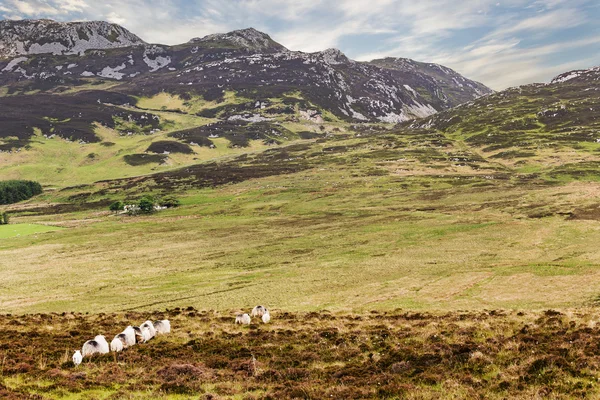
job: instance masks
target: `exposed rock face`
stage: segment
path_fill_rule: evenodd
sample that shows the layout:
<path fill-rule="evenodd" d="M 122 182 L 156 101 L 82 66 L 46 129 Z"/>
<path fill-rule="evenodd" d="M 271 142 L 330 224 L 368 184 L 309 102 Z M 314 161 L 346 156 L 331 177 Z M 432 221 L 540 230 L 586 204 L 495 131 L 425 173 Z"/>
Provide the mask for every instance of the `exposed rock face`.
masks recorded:
<path fill-rule="evenodd" d="M 569 81 L 574 80 L 582 82 L 589 82 L 596 81 L 600 80 L 600 67 L 596 67 L 585 70 L 576 70 L 568 72 L 561 74 L 554 78 L 551 82 L 552 84 L 557 83 L 563 83 Z"/>
<path fill-rule="evenodd" d="M 219 45 L 226 45 L 228 44 L 233 47 L 249 49 L 255 51 L 278 51 L 283 50 L 286 48 L 275 41 L 268 35 L 253 28 L 248 28 L 246 29 L 238 30 L 222 34 L 214 34 L 199 38 L 192 39 L 189 43 L 206 43 Z"/>
<path fill-rule="evenodd" d="M 86 50 L 107 49 L 133 46 L 143 44 L 141 39 L 121 26 L 101 21 L 63 23 L 50 20 L 35 20 L 13 21 L 0 21 L 0 58 L 8 58 L 18 56 L 37 54 L 48 54 L 59 55 L 78 54 L 82 55 Z"/>
<path fill-rule="evenodd" d="M 407 85 L 422 88 L 428 93 L 433 93 L 434 95 L 431 99 L 435 106 L 446 108 L 455 106 L 492 93 L 494 91 L 480 83 L 466 78 L 450 68 L 438 64 L 418 62 L 410 59 L 402 58 L 385 58 L 387 59 L 375 60 L 369 63 L 392 71 L 398 80 L 402 80 L 407 81 Z M 409 81 L 414 82 L 413 86 Z"/>
<path fill-rule="evenodd" d="M 122 81 L 119 91 L 133 95 L 151 95 L 164 91 L 177 94 L 199 94 L 208 99 L 219 99 L 225 91 L 233 91 L 256 101 L 299 93 L 308 103 L 306 108 L 325 110 L 342 119 L 352 121 L 396 123 L 431 115 L 493 92 L 481 84 L 469 80 L 448 68 L 434 64 L 427 64 L 405 59 L 386 59 L 367 63 L 350 60 L 340 50 L 330 49 L 313 53 L 290 51 L 267 35 L 252 28 L 198 38 L 177 46 L 149 45 L 123 28 L 106 22 L 64 23 L 42 20 L 36 21 L 1 21 L 0 54 L 6 59 L 0 62 L 0 84 L 9 86 L 29 80 L 33 89 L 44 89 L 103 79 Z"/>

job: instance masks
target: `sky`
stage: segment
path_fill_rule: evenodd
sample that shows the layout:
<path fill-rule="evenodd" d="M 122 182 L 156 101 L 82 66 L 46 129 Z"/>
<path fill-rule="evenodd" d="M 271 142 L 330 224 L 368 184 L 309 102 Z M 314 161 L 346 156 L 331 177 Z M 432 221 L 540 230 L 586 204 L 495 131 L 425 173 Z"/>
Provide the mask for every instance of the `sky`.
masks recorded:
<path fill-rule="evenodd" d="M 292 50 L 311 52 L 337 47 L 352 59 L 363 61 L 386 57 L 402 57 L 445 65 L 496 90 L 534 82 L 546 82 L 558 74 L 572 70 L 589 68 L 600 64 L 600 1 L 596 0 L 0 0 L 0 19 L 26 19 L 49 18 L 61 21 L 90 20 L 106 20 L 122 25 L 148 42 L 166 44 L 179 44 L 196 37 L 250 27 L 266 32 L 275 40 Z"/>

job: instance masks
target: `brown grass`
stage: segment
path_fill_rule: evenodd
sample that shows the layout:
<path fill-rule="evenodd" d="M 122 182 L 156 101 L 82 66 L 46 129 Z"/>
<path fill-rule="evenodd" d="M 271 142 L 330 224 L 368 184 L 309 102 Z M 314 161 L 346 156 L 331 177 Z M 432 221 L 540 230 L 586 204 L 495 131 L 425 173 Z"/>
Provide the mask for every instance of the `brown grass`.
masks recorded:
<path fill-rule="evenodd" d="M 387 313 L 373 311 L 362 314 L 302 313 L 273 312 L 273 323 L 268 325 L 254 323 L 249 327 L 235 326 L 231 315 L 210 311 L 198 311 L 190 307 L 157 313 L 151 317 L 169 317 L 173 325 L 173 333 L 119 353 L 116 363 L 112 354 L 87 360 L 79 367 L 73 366 L 69 355 L 86 340 L 101 332 L 110 338 L 128 324 L 140 322 L 152 316 L 145 313 L 83 315 L 66 313 L 0 317 L 0 397 L 10 399 L 35 398 L 205 398 L 222 399 L 345 398 L 410 398 L 414 399 L 451 398 L 592 398 L 599 395 L 600 348 L 597 344 L 600 336 L 595 310 L 568 312 L 548 311 L 528 314 L 500 311 L 462 312 L 435 314 L 396 311 Z"/>

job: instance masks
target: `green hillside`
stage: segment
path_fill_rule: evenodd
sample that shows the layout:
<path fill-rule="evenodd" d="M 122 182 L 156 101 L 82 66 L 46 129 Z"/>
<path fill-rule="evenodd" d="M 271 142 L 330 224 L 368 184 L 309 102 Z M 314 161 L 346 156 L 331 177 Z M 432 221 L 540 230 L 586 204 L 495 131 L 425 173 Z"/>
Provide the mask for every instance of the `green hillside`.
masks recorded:
<path fill-rule="evenodd" d="M 13 223 L 39 223 L 66 228 L 50 233 L 9 238 L 0 242 L 0 266 L 7 289 L 0 294 L 1 305 L 10 312 L 59 311 L 67 308 L 78 311 L 104 311 L 141 310 L 189 304 L 202 308 L 225 310 L 261 301 L 289 310 L 450 309 L 575 307 L 594 304 L 600 293 L 597 244 L 598 189 L 594 143 L 577 135 L 555 147 L 516 145 L 494 151 L 471 140 L 487 131 L 518 137 L 517 133 L 496 128 L 510 123 L 499 119 L 506 113 L 510 122 L 559 100 L 547 100 L 545 91 L 538 90 L 526 100 L 510 91 L 432 118 L 434 127 L 383 126 L 328 123 L 313 126 L 314 139 L 293 136 L 285 143 L 264 145 L 264 139 L 249 148 L 221 147 L 227 151 L 215 157 L 193 160 L 181 154 L 182 169 L 175 163 L 158 173 L 148 166 L 130 167 L 108 156 L 105 170 L 91 163 L 86 176 L 76 167 L 64 182 L 46 175 L 55 188 L 32 200 L 8 207 Z M 146 217 L 115 216 L 106 207 L 115 200 L 132 202 L 146 194 L 178 196 L 184 205 Z M 549 144 L 559 134 L 542 125 L 527 134 Z M 497 154 L 516 148 L 532 154 L 518 158 L 524 163 L 511 163 Z M 498 109 L 497 101 L 512 111 L 466 114 L 466 109 Z M 571 154 L 571 166 L 558 166 L 547 160 Z M 115 147 L 137 142 L 141 150 L 144 137 L 120 138 Z M 300 131 L 299 123 L 281 122 L 291 132 Z M 442 126 L 440 121 L 460 119 L 464 122 Z M 565 116 L 559 125 L 573 124 L 567 119 L 576 112 Z M 22 165 L 13 165 L 14 170 L 25 170 Z M 570 173 L 557 174 L 561 167 Z"/>

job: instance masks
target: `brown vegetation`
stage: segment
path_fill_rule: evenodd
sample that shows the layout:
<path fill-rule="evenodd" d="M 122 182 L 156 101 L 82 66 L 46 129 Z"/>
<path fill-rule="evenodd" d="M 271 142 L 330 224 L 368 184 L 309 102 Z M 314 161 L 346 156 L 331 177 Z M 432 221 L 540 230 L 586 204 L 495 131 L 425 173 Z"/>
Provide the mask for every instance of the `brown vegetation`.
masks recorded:
<path fill-rule="evenodd" d="M 54 398 L 71 394 L 104 393 L 111 398 L 136 398 L 139 392 L 162 398 L 179 395 L 207 398 L 281 399 L 286 398 L 436 398 L 440 396 L 458 398 L 561 398 L 586 397 L 598 394 L 598 380 L 600 348 L 597 344 L 600 330 L 596 325 L 593 312 L 562 313 L 555 311 L 528 314 L 499 311 L 439 314 L 406 312 L 351 314 L 342 315 L 325 312 L 298 314 L 274 311 L 274 324 L 258 324 L 255 320 L 249 328 L 234 325 L 232 316 L 189 308 L 157 313 L 155 317 L 169 317 L 173 324 L 173 333 L 126 350 L 115 361 L 112 354 L 87 360 L 79 367 L 73 367 L 70 356 L 85 340 L 99 333 L 114 334 L 130 323 L 144 320 L 149 315 L 134 313 L 109 315 L 47 314 L 20 316 L 7 315 L 0 318 L 0 395 L 5 399 Z"/>

